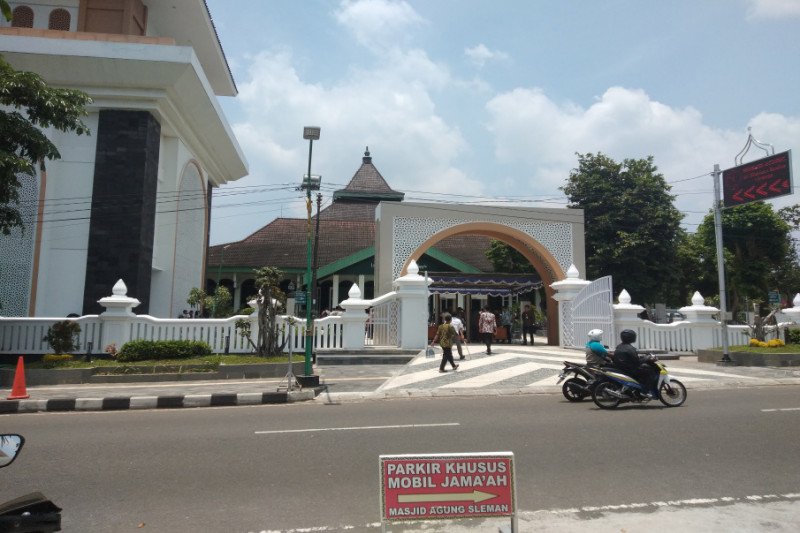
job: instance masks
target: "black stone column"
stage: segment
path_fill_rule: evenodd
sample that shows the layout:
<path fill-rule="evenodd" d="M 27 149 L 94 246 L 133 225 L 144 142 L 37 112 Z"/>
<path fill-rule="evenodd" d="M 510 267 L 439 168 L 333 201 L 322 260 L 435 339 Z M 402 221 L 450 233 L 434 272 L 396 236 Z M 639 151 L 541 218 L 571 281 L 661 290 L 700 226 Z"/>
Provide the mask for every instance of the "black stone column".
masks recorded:
<path fill-rule="evenodd" d="M 160 139 L 160 125 L 150 113 L 145 111 L 103 110 L 99 116 L 90 226 L 83 309 L 83 314 L 97 314 L 105 309 L 97 303 L 100 298 L 111 295 L 111 289 L 118 279 L 122 278 L 128 288 L 128 296 L 138 298 L 142 303 L 133 310 L 138 314 L 148 313 L 149 307 Z"/>

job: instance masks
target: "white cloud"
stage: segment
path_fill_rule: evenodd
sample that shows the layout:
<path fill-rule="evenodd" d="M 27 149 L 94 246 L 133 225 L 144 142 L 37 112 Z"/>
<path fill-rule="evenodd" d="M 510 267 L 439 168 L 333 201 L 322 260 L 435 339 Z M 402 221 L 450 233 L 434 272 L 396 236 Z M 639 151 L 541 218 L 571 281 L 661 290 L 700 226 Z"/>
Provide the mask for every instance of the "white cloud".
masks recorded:
<path fill-rule="evenodd" d="M 237 186 L 272 184 L 299 181 L 306 168 L 308 145 L 300 136 L 304 125 L 319 125 L 322 129 L 320 140 L 314 143 L 312 173 L 323 175 L 323 183 L 343 187 L 350 179 L 360 164 L 363 150 L 368 144 L 376 167 L 383 172 L 391 187 L 401 191 L 445 192 L 454 189 L 453 183 L 480 192 L 481 184 L 467 176 L 457 165 L 458 159 L 467 146 L 459 130 L 448 124 L 437 112 L 432 95 L 451 83 L 447 69 L 431 61 L 424 52 L 413 50 L 405 53 L 395 50 L 390 53 L 390 59 L 374 70 L 353 69 L 337 82 L 329 86 L 305 82 L 295 68 L 291 54 L 284 52 L 262 53 L 254 57 L 249 69 L 250 79 L 241 85 L 238 99 L 247 119 L 232 126 L 251 164 L 251 175 L 238 182 Z M 284 212 L 287 217 L 300 214 Z"/>
<path fill-rule="evenodd" d="M 509 58 L 508 54 L 498 51 L 491 50 L 482 43 L 481 43 L 473 47 L 465 49 L 464 53 L 471 62 L 477 66 L 482 68 L 488 61 L 507 61 Z"/>
<path fill-rule="evenodd" d="M 749 0 L 750 6 L 748 10 L 748 15 L 752 18 L 772 18 L 795 17 L 800 17 L 800 0 Z"/>
<path fill-rule="evenodd" d="M 495 155 L 500 162 L 521 167 L 520 174 L 532 176 L 528 182 L 517 187 L 521 195 L 547 194 L 562 186 L 571 169 L 578 163 L 575 153 L 602 152 L 619 161 L 626 158 L 642 158 L 651 155 L 668 182 L 687 179 L 711 172 L 716 162 L 724 169 L 734 166 L 734 158 L 744 145 L 747 137 L 745 126 L 738 132 L 714 129 L 703 122 L 702 115 L 694 108 L 674 108 L 651 99 L 644 91 L 612 87 L 586 109 L 571 103 L 555 103 L 539 89 L 518 89 L 496 96 L 487 103 L 488 127 L 495 140 Z M 713 183 L 710 176 L 675 184 L 672 192 L 678 195 L 676 204 L 682 211 L 692 211 L 685 221 L 691 224 L 698 222 L 713 203 Z M 762 114 L 752 119 L 749 125 L 767 142 L 773 143 L 777 151 L 787 150 L 800 136 L 800 118 Z"/>
<path fill-rule="evenodd" d="M 367 47 L 384 49 L 393 47 L 405 38 L 409 29 L 423 25 L 425 21 L 406 1 L 378 0 L 343 0 L 335 13 L 335 17 L 338 22 L 354 35 L 358 42 Z"/>

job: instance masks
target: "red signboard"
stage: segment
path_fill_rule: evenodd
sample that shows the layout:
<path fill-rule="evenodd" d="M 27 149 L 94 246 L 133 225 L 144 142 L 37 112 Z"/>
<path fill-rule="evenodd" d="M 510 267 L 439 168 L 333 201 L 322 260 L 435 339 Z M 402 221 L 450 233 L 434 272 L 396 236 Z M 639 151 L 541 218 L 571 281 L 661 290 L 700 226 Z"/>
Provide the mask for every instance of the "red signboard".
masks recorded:
<path fill-rule="evenodd" d="M 513 452 L 500 452 L 485 454 L 380 455 L 381 496 L 381 513 L 383 521 L 421 520 L 507 516 L 513 516 L 515 511 Z"/>
<path fill-rule="evenodd" d="M 792 193 L 791 166 L 791 150 L 751 162 L 723 171 L 724 207 L 731 207 L 759 200 L 763 200 Z"/>

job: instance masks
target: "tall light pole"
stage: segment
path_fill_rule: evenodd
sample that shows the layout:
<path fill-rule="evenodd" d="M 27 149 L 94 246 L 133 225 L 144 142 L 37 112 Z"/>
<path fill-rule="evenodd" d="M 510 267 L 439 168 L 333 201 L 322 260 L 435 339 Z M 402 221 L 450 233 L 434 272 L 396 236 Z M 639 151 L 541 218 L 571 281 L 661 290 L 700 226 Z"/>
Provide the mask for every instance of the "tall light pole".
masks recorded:
<path fill-rule="evenodd" d="M 322 194 L 318 192 L 316 199 L 317 208 L 316 215 L 316 220 L 314 236 L 313 266 L 312 281 L 312 287 L 314 299 L 313 301 L 315 314 L 319 317 L 320 307 L 319 303 L 320 297 L 318 289 L 318 250 L 319 240 L 320 218 L 320 213 L 322 198 Z"/>
<path fill-rule="evenodd" d="M 319 140 L 321 128 L 317 127 L 304 127 L 303 138 L 309 140 L 308 171 L 303 181 L 302 189 L 306 190 L 307 196 L 306 200 L 307 206 L 307 255 L 306 284 L 306 323 L 304 376 L 300 378 L 301 385 L 318 384 L 318 378 L 314 379 L 312 367 L 313 328 L 312 309 L 312 232 L 311 217 L 312 209 L 311 190 L 319 190 L 321 178 L 317 176 L 315 180 L 311 173 L 312 149 L 314 140 Z"/>

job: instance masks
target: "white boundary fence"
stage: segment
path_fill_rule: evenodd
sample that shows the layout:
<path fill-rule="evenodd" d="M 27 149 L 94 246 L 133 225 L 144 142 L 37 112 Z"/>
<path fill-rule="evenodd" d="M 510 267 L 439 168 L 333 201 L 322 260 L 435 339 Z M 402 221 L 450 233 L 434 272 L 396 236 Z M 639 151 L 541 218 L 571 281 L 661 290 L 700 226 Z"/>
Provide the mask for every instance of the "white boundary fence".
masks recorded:
<path fill-rule="evenodd" d="M 612 346 L 618 342 L 617 334 L 624 329 L 631 329 L 637 333 L 636 346 L 641 350 L 662 350 L 687 353 L 722 346 L 722 324 L 717 320 L 720 310 L 714 307 L 704 305 L 704 298 L 696 291 L 691 304 L 678 310 L 687 318 L 682 321 L 666 324 L 658 324 L 638 317 L 644 310 L 643 306 L 631 304 L 631 296 L 624 290 L 618 295 L 618 304 L 612 304 L 613 312 L 613 327 L 610 335 L 607 330 L 603 341 Z M 591 282 L 580 279 L 576 269 L 570 268 L 566 279 L 550 285 L 556 292 L 553 298 L 566 308 L 571 309 L 575 299 Z M 794 308 L 782 310 L 786 321 L 767 328 L 766 340 L 779 338 L 783 329 L 800 321 L 800 294 L 794 301 Z M 561 346 L 580 346 L 585 339 L 577 338 L 578 327 L 573 323 L 561 323 L 560 342 Z M 728 325 L 726 329 L 730 345 L 748 345 L 750 329 L 745 325 Z M 562 313 L 562 320 L 573 320 L 572 313 Z M 582 327 L 591 329 L 591 324 L 582 324 Z M 599 329 L 607 329 L 598 324 Z"/>
<path fill-rule="evenodd" d="M 98 300 L 107 310 L 102 314 L 71 318 L 52 317 L 34 318 L 0 317 L 0 354 L 43 354 L 52 351 L 47 342 L 43 340 L 48 330 L 54 323 L 64 320 L 75 320 L 81 327 L 78 350 L 73 353 L 102 353 L 108 345 L 114 344 L 118 349 L 129 340 L 183 340 L 202 341 L 209 344 L 215 353 L 252 353 L 253 349 L 249 342 L 239 334 L 235 326 L 236 320 L 247 319 L 251 326 L 251 338 L 255 340 L 258 336 L 257 312 L 249 316 L 241 315 L 223 319 L 166 319 L 134 314 L 133 310 L 140 302 L 136 299 L 127 296 L 127 287 L 120 279 L 112 290 L 112 295 Z M 429 281 L 418 274 L 418 267 L 412 262 L 408 269 L 409 274 L 394 281 L 397 290 L 372 300 L 362 300 L 359 287 L 354 284 L 350 289 L 349 298 L 339 304 L 346 310 L 342 315 L 325 317 L 314 321 L 314 349 L 335 350 L 355 350 L 382 347 L 399 347 L 407 349 L 422 349 L 427 341 L 427 288 Z M 291 318 L 293 325 L 292 352 L 305 352 L 306 321 L 298 317 L 279 316 L 276 320 L 281 343 L 286 342 L 287 323 Z"/>

